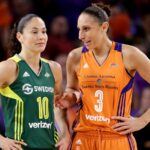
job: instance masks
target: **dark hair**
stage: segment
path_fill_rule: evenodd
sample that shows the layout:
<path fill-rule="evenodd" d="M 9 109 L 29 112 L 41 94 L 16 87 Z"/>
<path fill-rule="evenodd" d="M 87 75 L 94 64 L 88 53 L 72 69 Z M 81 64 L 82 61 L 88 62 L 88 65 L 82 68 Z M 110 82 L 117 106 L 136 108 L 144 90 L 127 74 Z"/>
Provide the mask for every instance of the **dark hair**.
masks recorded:
<path fill-rule="evenodd" d="M 110 8 L 110 6 L 109 5 L 105 5 L 102 3 L 93 3 L 92 6 L 89 7 L 85 9 L 82 13 L 85 13 L 90 15 L 96 18 L 99 22 L 100 23 L 106 22 L 107 21 L 108 22 L 109 21 L 109 17 L 111 13 Z"/>
<path fill-rule="evenodd" d="M 32 18 L 36 17 L 40 18 L 38 15 L 34 14 L 28 14 L 26 15 L 19 20 L 15 23 L 11 32 L 10 39 L 9 48 L 9 52 L 11 55 L 11 56 L 17 53 L 18 54 L 21 50 L 21 45 L 17 38 L 16 37 L 16 33 L 18 32 L 23 33 L 23 30 L 26 25 Z"/>

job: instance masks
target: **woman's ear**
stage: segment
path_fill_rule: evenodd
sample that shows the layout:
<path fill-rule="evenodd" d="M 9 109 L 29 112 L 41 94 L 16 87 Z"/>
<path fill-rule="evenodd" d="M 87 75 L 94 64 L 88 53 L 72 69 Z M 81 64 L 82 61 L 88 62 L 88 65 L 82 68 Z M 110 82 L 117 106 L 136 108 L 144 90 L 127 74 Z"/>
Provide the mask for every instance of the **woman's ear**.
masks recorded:
<path fill-rule="evenodd" d="M 107 22 L 103 22 L 101 26 L 101 27 L 103 31 L 107 32 L 109 27 L 109 23 Z"/>
<path fill-rule="evenodd" d="M 22 43 L 22 34 L 19 32 L 17 32 L 16 35 L 17 40 L 21 43 Z"/>

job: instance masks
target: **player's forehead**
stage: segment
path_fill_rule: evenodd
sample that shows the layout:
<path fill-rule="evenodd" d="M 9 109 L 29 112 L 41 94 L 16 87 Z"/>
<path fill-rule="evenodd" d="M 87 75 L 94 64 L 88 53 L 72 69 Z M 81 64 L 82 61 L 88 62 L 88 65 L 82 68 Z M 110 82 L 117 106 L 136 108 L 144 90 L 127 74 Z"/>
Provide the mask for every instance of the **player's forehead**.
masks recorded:
<path fill-rule="evenodd" d="M 37 17 L 32 18 L 29 22 L 28 22 L 24 28 L 27 29 L 36 29 L 34 30 L 39 29 L 46 29 L 45 23 L 44 22 L 41 18 Z"/>
<path fill-rule="evenodd" d="M 97 24 L 98 24 L 98 22 L 96 18 L 95 17 L 85 13 L 83 13 L 79 16 L 77 24 L 78 29 L 79 28 L 80 28 L 84 26 L 93 26 Z"/>

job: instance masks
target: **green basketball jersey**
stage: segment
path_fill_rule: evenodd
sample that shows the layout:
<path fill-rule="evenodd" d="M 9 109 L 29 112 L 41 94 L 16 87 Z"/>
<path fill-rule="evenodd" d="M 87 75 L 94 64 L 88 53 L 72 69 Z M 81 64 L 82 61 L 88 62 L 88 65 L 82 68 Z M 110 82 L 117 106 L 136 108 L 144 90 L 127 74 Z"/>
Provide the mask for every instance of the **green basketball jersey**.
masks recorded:
<path fill-rule="evenodd" d="M 54 147 L 57 137 L 55 137 L 54 117 L 53 104 L 54 92 L 54 88 L 55 82 L 53 74 L 48 63 L 46 59 L 41 59 L 41 69 L 38 75 L 32 70 L 26 62 L 17 55 L 11 58 L 17 63 L 18 67 L 18 76 L 16 80 L 9 86 L 0 90 L 2 97 L 2 104 L 3 108 L 6 131 L 5 136 L 17 140 L 22 140 L 27 143 L 29 148 L 50 149 L 56 149 Z"/>

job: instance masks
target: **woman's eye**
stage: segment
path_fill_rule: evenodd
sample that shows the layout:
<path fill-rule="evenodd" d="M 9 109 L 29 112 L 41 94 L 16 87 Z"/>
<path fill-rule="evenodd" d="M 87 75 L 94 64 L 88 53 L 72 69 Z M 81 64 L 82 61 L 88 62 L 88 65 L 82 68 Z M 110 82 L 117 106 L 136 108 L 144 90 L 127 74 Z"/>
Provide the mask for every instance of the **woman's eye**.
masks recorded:
<path fill-rule="evenodd" d="M 87 31 L 90 29 L 87 27 L 86 27 L 82 30 Z"/>
<path fill-rule="evenodd" d="M 44 31 L 42 33 L 44 34 L 48 32 Z"/>
<path fill-rule="evenodd" d="M 31 32 L 34 34 L 39 33 L 36 31 Z"/>

